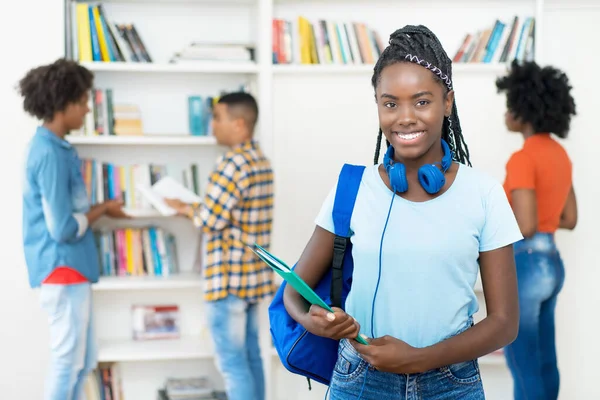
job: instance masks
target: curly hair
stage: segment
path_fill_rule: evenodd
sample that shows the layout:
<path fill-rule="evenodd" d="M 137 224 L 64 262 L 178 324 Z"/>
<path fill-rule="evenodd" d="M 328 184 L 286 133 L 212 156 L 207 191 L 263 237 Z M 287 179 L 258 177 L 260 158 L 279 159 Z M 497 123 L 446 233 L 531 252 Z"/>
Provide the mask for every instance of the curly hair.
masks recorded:
<path fill-rule="evenodd" d="M 550 66 L 541 67 L 534 62 L 527 62 L 519 63 L 513 60 L 509 74 L 496 80 L 498 92 L 506 92 L 508 109 L 514 116 L 522 122 L 530 124 L 536 133 L 553 133 L 561 138 L 566 138 L 569 132 L 571 116 L 576 115 L 576 107 L 574 99 L 570 93 L 572 88 L 566 74 L 560 70 Z"/>
<path fill-rule="evenodd" d="M 442 85 L 446 93 L 453 90 L 452 81 L 452 62 L 435 34 L 429 29 L 422 25 L 415 26 L 407 25 L 391 34 L 389 40 L 389 46 L 383 51 L 375 65 L 371 83 L 375 90 L 379 83 L 383 69 L 390 65 L 401 62 L 412 62 L 430 70 L 434 79 Z M 449 144 L 453 159 L 471 166 L 469 150 L 463 136 L 455 100 L 453 103 L 451 115 L 444 119 L 442 129 L 442 138 Z M 382 138 L 382 130 L 379 128 L 374 159 L 374 164 L 378 163 Z"/>
<path fill-rule="evenodd" d="M 65 110 L 69 104 L 78 102 L 93 85 L 93 74 L 87 69 L 74 61 L 61 58 L 51 64 L 40 66 L 32 69 L 19 81 L 18 92 L 24 98 L 23 103 L 24 110 L 31 115 L 43 121 L 52 121 L 57 113 Z"/>

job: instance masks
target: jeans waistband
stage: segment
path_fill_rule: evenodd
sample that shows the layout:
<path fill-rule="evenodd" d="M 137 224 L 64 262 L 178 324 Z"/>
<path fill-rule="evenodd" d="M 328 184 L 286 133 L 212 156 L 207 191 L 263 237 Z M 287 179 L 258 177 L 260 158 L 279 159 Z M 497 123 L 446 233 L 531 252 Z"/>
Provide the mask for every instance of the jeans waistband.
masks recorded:
<path fill-rule="evenodd" d="M 538 232 L 531 237 L 523 239 L 517 242 L 513 246 L 515 253 L 519 253 L 525 251 L 532 252 L 536 252 L 549 253 L 556 252 L 557 250 L 554 238 L 554 234 L 550 233 L 540 233 Z"/>

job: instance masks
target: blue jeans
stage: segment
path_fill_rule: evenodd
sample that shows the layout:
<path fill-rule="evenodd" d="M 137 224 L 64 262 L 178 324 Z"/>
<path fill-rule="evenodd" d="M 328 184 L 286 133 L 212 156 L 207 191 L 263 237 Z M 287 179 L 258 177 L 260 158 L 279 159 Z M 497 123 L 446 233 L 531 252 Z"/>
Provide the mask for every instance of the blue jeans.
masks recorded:
<path fill-rule="evenodd" d="M 348 341 L 344 339 L 340 341 L 338 360 L 335 365 L 330 388 L 330 400 L 347 400 L 351 399 L 370 400 L 483 400 L 485 399 L 478 363 L 476 360 L 450 365 L 419 374 L 396 374 L 377 371 L 364 361 Z"/>
<path fill-rule="evenodd" d="M 258 304 L 250 304 L 235 296 L 230 295 L 226 298 L 206 303 L 208 322 L 215 347 L 216 364 L 223 377 L 228 400 L 265 400 L 265 389 L 263 365 L 260 352 L 258 322 Z"/>
<path fill-rule="evenodd" d="M 96 367 L 97 361 L 92 312 L 92 298 L 91 285 L 86 283 L 72 285 L 42 284 L 40 291 L 40 300 L 42 307 L 47 312 L 50 327 L 51 369 L 47 379 L 44 400 L 78 400 L 83 398 L 83 385 L 88 374 Z"/>
<path fill-rule="evenodd" d="M 514 400 L 546 400 L 557 399 L 559 390 L 559 373 L 557 365 L 555 342 L 555 309 L 558 295 L 563 285 L 565 276 L 563 263 L 551 234 L 539 233 L 530 238 L 519 241 L 514 246 L 518 283 L 518 289 L 520 308 L 520 323 L 518 335 L 515 341 L 505 349 L 506 360 L 514 381 Z"/>

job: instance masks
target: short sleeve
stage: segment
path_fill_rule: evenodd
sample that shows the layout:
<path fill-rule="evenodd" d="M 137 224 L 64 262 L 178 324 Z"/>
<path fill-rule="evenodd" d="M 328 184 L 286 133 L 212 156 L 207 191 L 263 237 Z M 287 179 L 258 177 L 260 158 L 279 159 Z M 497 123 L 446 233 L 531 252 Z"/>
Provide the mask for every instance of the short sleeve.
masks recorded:
<path fill-rule="evenodd" d="M 485 221 L 480 236 L 479 251 L 482 252 L 494 250 L 514 243 L 524 238 L 521 233 L 515 216 L 504 191 L 500 184 L 497 184 L 492 187 L 485 200 Z"/>
<path fill-rule="evenodd" d="M 506 167 L 506 175 L 507 187 L 509 191 L 517 189 L 535 189 L 535 166 L 533 160 L 526 154 L 520 151 L 513 154 L 509 160 Z"/>
<path fill-rule="evenodd" d="M 315 224 L 332 233 L 336 232 L 335 231 L 332 212 L 335 199 L 336 191 L 335 185 L 330 191 L 323 203 L 319 212 L 315 220 Z"/>

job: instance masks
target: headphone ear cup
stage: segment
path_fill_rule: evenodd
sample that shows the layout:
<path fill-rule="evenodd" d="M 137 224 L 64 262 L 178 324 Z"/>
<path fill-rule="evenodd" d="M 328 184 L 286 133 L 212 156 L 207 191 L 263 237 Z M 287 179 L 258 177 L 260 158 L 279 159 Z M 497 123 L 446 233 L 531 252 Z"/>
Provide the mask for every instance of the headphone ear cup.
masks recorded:
<path fill-rule="evenodd" d="M 427 164 L 418 169 L 418 178 L 420 183 L 424 190 L 430 194 L 434 194 L 439 192 L 445 184 L 445 177 L 443 173 L 435 165 Z"/>
<path fill-rule="evenodd" d="M 408 183 L 406 177 L 406 172 L 404 164 L 400 163 L 395 163 L 388 169 L 388 174 L 392 188 L 396 192 L 403 193 L 408 190 Z"/>

